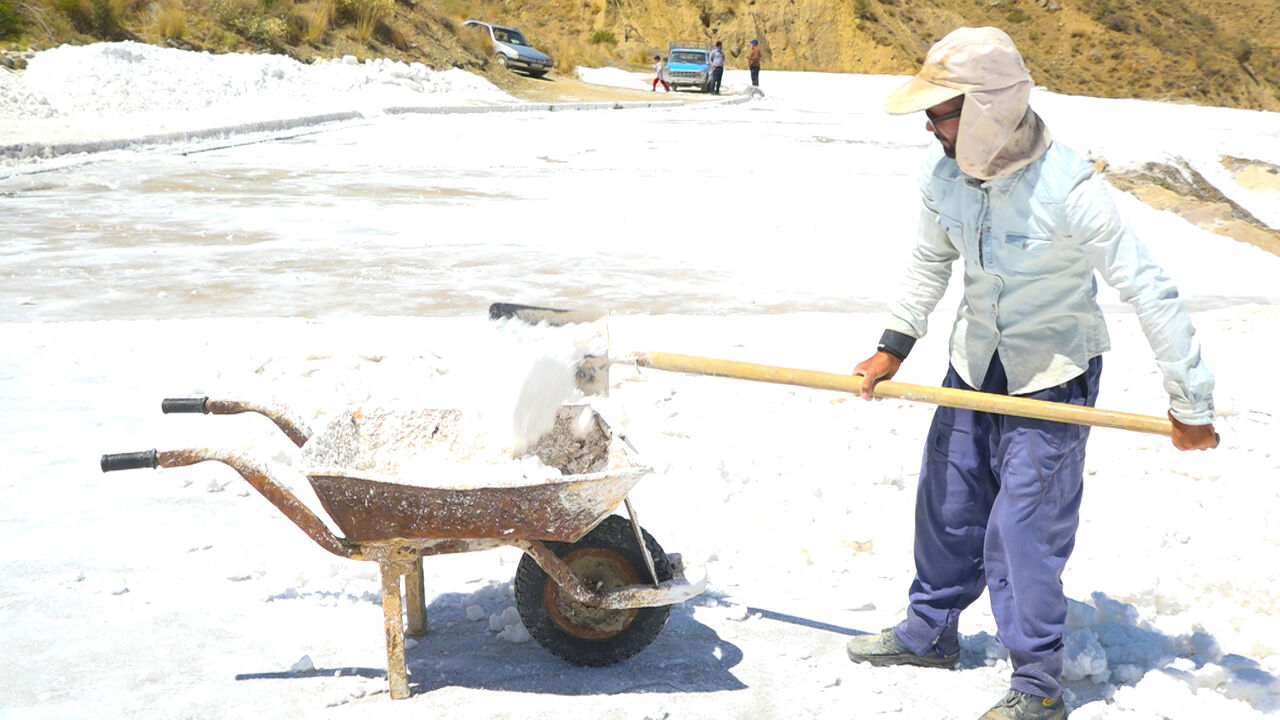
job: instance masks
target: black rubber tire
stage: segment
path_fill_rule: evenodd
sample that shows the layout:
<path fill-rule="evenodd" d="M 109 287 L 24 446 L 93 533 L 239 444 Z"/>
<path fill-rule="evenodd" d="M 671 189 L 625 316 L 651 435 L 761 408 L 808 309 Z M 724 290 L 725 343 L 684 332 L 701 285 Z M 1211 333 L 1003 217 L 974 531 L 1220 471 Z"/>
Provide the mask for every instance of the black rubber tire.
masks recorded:
<path fill-rule="evenodd" d="M 670 612 L 670 606 L 613 610 L 597 610 L 586 607 L 568 597 L 526 553 L 519 562 L 515 582 L 516 605 L 524 625 L 530 636 L 549 652 L 578 666 L 608 666 L 629 658 L 649 646 L 663 629 Z M 603 581 L 605 587 L 651 583 L 630 522 L 621 516 L 612 515 L 576 543 L 546 542 L 546 546 L 567 562 L 588 583 Z M 647 531 L 641 531 L 652 558 L 659 581 L 672 579 L 672 570 L 667 555 Z M 624 580 L 618 574 L 631 576 Z"/>
<path fill-rule="evenodd" d="M 502 68 L 509 68 L 509 63 L 508 59 L 506 55 L 502 53 L 495 53 L 494 58 L 495 62 Z"/>

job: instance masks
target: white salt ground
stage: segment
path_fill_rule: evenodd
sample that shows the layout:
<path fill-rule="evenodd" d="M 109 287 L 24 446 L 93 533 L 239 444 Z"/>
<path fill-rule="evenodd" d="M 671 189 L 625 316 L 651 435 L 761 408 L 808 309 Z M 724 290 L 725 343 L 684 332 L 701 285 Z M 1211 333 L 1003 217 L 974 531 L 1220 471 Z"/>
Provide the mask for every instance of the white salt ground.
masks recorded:
<path fill-rule="evenodd" d="M 105 295 L 125 292 L 85 269 L 102 264 L 124 274 L 144 266 L 152 247 L 111 244 L 129 230 L 85 215 L 75 180 L 51 172 L 33 183 L 5 184 L 6 211 L 42 210 L 0 261 L 13 280 L 45 272 L 54 283 L 1 295 L 8 313 L 0 346 L 0 457 L 0 543 L 15 550 L 0 561 L 0 715 L 18 718 L 556 718 L 560 720 L 733 717 L 975 718 L 1007 688 L 1009 667 L 984 598 L 964 612 L 962 668 L 952 673 L 852 666 L 842 650 L 850 634 L 877 631 L 901 618 L 911 577 L 911 500 L 930 408 L 901 402 L 863 403 L 828 393 L 614 367 L 604 415 L 655 469 L 631 492 L 642 522 L 666 548 L 709 566 L 709 592 L 677 607 L 656 643 L 621 667 L 572 669 L 504 624 L 518 551 L 436 556 L 425 563 L 431 632 L 411 646 L 412 699 L 388 701 L 376 567 L 326 555 L 220 464 L 102 476 L 95 463 L 100 452 L 213 445 L 239 449 L 269 462 L 304 503 L 317 507 L 292 445 L 260 417 L 161 417 L 155 401 L 176 394 L 279 398 L 316 427 L 357 407 L 454 407 L 451 395 L 516 397 L 533 364 L 475 350 L 502 347 L 500 332 L 471 307 L 434 317 L 352 317 L 326 282 L 297 281 L 291 291 L 330 299 L 314 316 L 298 317 L 276 296 L 258 294 L 247 312 L 231 298 L 186 321 L 156 310 L 154 290 L 119 306 L 120 316 L 95 314 Z M 926 140 L 914 120 L 882 117 L 877 103 L 901 79 L 766 72 L 766 99 L 734 107 L 580 119 L 543 118 L 532 136 L 526 119 L 494 118 L 486 137 L 520 137 L 476 177 L 467 216 L 537 218 L 556 232 L 534 236 L 530 257 L 564 234 L 553 221 L 567 207 L 584 217 L 582 236 L 635 264 L 646 241 L 659 242 L 663 273 L 642 276 L 659 290 L 608 295 L 630 309 L 609 324 L 614 347 L 692 353 L 832 371 L 848 371 L 883 328 L 880 303 L 860 300 L 831 313 L 797 312 L 807 294 L 775 294 L 779 286 L 839 283 L 856 298 L 883 298 L 902 247 L 880 239 L 905 237 L 913 223 L 888 194 L 908 193 Z M 1280 713 L 1280 585 L 1276 439 L 1279 398 L 1269 341 L 1280 326 L 1274 287 L 1280 260 L 1120 196 L 1121 206 L 1181 285 L 1214 372 L 1222 449 L 1178 454 L 1165 439 L 1098 429 L 1091 438 L 1080 533 L 1064 582 L 1069 599 L 1066 664 L 1072 717 L 1096 720 L 1255 720 Z M 1036 93 L 1056 136 L 1084 152 L 1143 160 L 1171 151 L 1210 175 L 1222 151 L 1280 164 L 1277 115 Z M 1167 401 L 1140 327 L 1104 290 L 1112 339 L 1099 406 L 1160 415 Z M 484 258 L 482 276 L 451 275 L 449 289 L 507 301 L 512 287 L 533 288 L 568 302 L 609 288 L 583 285 L 579 254 L 563 253 L 569 277 L 533 273 L 511 253 Z M 952 301 L 944 300 L 900 380 L 934 385 L 942 374 Z M 634 200 L 690 177 L 725 211 L 672 219 Z M 115 157 L 94 193 L 125 217 L 155 198 L 114 180 L 137 173 L 148 157 Z M 431 244 L 418 215 L 392 215 L 412 231 L 369 233 L 368 267 L 385 272 L 390 243 Z M 512 156 L 569 201 L 509 197 Z M 189 244 L 193 257 L 230 238 L 213 220 L 179 203 L 167 211 L 210 232 Z M 423 289 L 413 274 L 376 295 L 377 307 L 396 308 Z M 339 141 L 319 136 L 285 161 L 341 157 Z M 696 276 L 696 288 L 667 282 L 733 260 L 754 272 Z M 490 398 L 496 427 L 514 440 L 517 412 Z M 1221 187 L 1266 218 L 1280 213 L 1227 181 Z M 276 284 L 271 263 L 219 260 Z M 312 233 L 307 249 L 333 250 L 351 237 Z M 375 215 L 336 191 L 327 193 L 343 215 Z M 654 314 L 645 303 L 675 294 L 681 314 Z M 101 122 L 126 128 L 136 118 L 124 112 Z M 534 161 L 550 145 L 565 162 Z M 342 142 L 376 143 L 377 135 L 348 134 Z M 51 134 L 77 130 L 54 119 Z"/>

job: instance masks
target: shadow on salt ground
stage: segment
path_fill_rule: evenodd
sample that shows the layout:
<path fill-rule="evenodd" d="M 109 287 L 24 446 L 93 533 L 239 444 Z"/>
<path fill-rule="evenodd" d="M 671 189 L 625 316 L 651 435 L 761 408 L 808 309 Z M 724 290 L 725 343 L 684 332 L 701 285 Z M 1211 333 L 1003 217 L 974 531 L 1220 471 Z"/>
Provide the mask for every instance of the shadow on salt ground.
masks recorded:
<path fill-rule="evenodd" d="M 746 612 L 751 615 L 757 615 L 762 618 L 778 622 L 783 622 L 818 630 L 844 635 L 853 636 L 872 634 L 878 635 L 881 631 L 864 631 L 793 615 L 751 606 L 746 606 Z"/>
<path fill-rule="evenodd" d="M 1243 701 L 1266 714 L 1280 709 L 1280 679 L 1263 669 L 1258 661 L 1241 655 L 1224 653 L 1215 638 L 1203 630 L 1184 635 L 1170 635 L 1155 629 L 1142 620 L 1136 606 L 1109 598 L 1105 593 L 1094 592 L 1089 603 L 1068 599 L 1068 615 L 1065 632 L 1064 684 L 1074 696 L 1069 704 L 1076 707 L 1098 700 L 1110 700 L 1120 688 L 1137 686 L 1153 673 L 1163 674 L 1167 679 L 1186 685 L 1191 692 L 1205 690 Z M 985 632 L 961 637 L 960 669 L 972 669 L 990 665 L 1009 657 L 998 638 Z"/>
<path fill-rule="evenodd" d="M 713 629 L 695 620 L 690 604 L 674 605 L 664 629 L 649 647 L 617 665 L 606 667 L 577 667 L 553 655 L 532 640 L 518 644 L 502 640 L 489 629 L 487 618 L 513 605 L 510 584 L 494 583 L 473 593 L 447 593 L 437 596 L 427 607 L 428 633 L 413 640 L 407 651 L 411 692 L 416 695 L 447 687 L 563 695 L 607 695 L 637 693 L 707 692 L 747 688 L 729 671 L 742 661 L 742 650 L 720 638 Z M 343 667 L 291 672 L 238 673 L 237 680 L 343 677 L 386 678 L 385 668 Z M 466 608 L 477 605 L 486 611 L 484 620 L 468 620 Z"/>
<path fill-rule="evenodd" d="M 652 644 L 638 654 L 612 667 L 578 667 L 558 658 L 533 641 L 517 644 L 497 640 L 488 630 L 486 624 L 468 621 L 457 598 L 444 595 L 427 610 L 432 629 L 409 653 L 410 679 L 415 694 L 449 686 L 564 695 L 609 695 L 621 693 L 674 692 L 706 692 L 746 688 L 729 671 L 743 660 L 740 649 L 720 638 L 714 630 L 694 619 L 692 606 L 685 604 L 673 606 L 665 627 Z M 477 639 L 469 628 L 480 628 L 490 640 Z M 456 631 L 465 637 L 450 640 L 443 635 Z"/>

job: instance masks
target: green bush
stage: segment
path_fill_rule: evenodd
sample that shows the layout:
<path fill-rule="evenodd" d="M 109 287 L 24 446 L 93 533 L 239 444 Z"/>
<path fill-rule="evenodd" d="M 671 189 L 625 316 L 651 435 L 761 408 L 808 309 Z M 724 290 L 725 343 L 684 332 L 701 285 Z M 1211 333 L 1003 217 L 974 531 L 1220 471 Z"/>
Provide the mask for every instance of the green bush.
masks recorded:
<path fill-rule="evenodd" d="M 1237 62 L 1243 64 L 1249 62 L 1254 50 L 1252 43 L 1247 39 L 1241 39 L 1233 55 Z"/>
<path fill-rule="evenodd" d="M 105 39 L 114 39 L 119 35 L 121 29 L 110 0 L 90 0 L 89 16 L 92 27 L 97 37 Z"/>
<path fill-rule="evenodd" d="M 56 6 L 71 22 L 74 29 L 78 32 L 90 35 L 100 39 L 113 40 L 123 38 L 123 32 L 113 6 L 110 0 L 89 0 L 87 7 L 82 0 L 58 0 Z"/>
<path fill-rule="evenodd" d="M 589 39 L 589 43 L 597 45 L 602 44 L 617 45 L 617 39 L 613 32 L 606 30 L 597 30 L 592 33 Z"/>
<path fill-rule="evenodd" d="M 0 39 L 11 39 L 16 38 L 21 35 L 23 28 L 23 18 L 19 13 L 11 0 L 0 0 Z"/>

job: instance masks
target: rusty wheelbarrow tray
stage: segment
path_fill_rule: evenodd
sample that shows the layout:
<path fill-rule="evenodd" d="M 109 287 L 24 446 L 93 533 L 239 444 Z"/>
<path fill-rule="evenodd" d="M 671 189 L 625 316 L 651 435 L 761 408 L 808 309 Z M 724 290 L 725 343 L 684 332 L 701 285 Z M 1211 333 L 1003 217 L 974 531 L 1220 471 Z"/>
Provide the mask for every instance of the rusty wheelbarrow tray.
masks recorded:
<path fill-rule="evenodd" d="M 454 410 L 348 412 L 317 435 L 284 407 L 227 399 L 181 398 L 163 400 L 161 411 L 214 414 L 262 413 L 301 448 L 305 475 L 327 513 L 345 536 L 339 537 L 273 474 L 295 470 L 272 469 L 238 452 L 201 448 L 103 455 L 103 472 L 136 468 L 177 467 L 213 460 L 230 466 L 321 547 L 338 556 L 380 564 L 390 693 L 396 699 L 410 696 L 403 636 L 427 633 L 422 557 L 513 546 L 525 551 L 515 578 L 516 606 L 531 637 L 554 654 L 578 665 L 610 665 L 640 652 L 658 636 L 672 606 L 705 590 L 705 575 L 690 583 L 679 555 L 666 553 L 641 526 L 626 493 L 651 469 L 636 463 L 634 449 L 588 407 L 562 406 L 553 429 L 529 450 L 565 476 L 533 483 L 447 487 L 413 485 L 398 481 L 402 472 L 415 472 L 412 457 L 457 445 L 461 415 Z M 611 514 L 625 503 L 629 518 Z M 424 466 L 447 473 L 447 463 Z"/>

